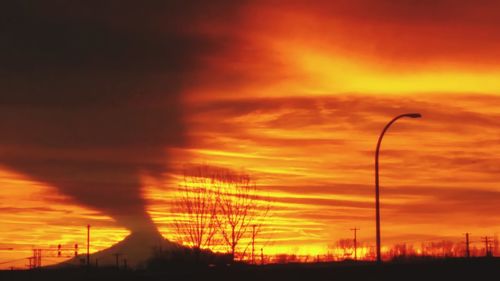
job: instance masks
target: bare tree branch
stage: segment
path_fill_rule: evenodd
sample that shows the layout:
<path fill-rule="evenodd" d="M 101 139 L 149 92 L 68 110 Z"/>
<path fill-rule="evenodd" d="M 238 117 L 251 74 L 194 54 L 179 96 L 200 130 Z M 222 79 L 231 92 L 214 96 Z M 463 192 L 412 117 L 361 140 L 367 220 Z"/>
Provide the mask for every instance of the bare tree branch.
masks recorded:
<path fill-rule="evenodd" d="M 196 250 L 204 248 L 208 248 L 212 245 L 214 236 L 217 231 L 217 222 L 216 217 L 218 196 L 217 191 L 213 186 L 214 177 L 207 175 L 207 167 L 201 166 L 185 172 L 183 180 L 178 189 L 178 195 L 174 200 L 172 206 L 177 217 L 174 221 L 174 227 L 181 241 L 186 241 L 189 246 Z"/>

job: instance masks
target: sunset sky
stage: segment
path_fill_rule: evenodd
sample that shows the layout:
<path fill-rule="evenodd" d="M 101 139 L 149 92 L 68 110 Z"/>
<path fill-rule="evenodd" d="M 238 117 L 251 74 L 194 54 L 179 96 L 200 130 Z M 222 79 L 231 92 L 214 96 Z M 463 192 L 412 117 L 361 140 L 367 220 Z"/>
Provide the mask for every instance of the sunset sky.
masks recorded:
<path fill-rule="evenodd" d="M 157 227 L 165 238 L 174 240 L 169 203 L 186 165 L 208 165 L 246 172 L 254 179 L 262 195 L 270 197 L 273 207 L 259 243 L 269 253 L 325 254 L 338 239 L 352 238 L 351 228 L 359 227 L 358 240 L 366 246 L 375 245 L 374 200 L 374 152 L 377 139 L 385 124 L 400 113 L 421 112 L 423 119 L 399 119 L 385 136 L 380 157 L 382 244 L 387 247 L 399 243 L 416 244 L 444 240 L 461 241 L 465 232 L 472 233 L 472 241 L 481 247 L 479 236 L 496 236 L 500 231 L 500 24 L 498 1 L 437 0 L 433 1 L 348 0 L 326 1 L 160 1 L 137 7 L 133 0 L 70 4 L 58 0 L 47 6 L 42 3 L 0 4 L 0 130 L 0 248 L 15 248 L 0 251 L 0 268 L 25 265 L 32 248 L 72 247 L 77 242 L 83 253 L 87 224 L 92 224 L 92 253 L 106 248 L 135 232 L 154 232 Z M 47 256 L 46 264 L 62 260 Z"/>

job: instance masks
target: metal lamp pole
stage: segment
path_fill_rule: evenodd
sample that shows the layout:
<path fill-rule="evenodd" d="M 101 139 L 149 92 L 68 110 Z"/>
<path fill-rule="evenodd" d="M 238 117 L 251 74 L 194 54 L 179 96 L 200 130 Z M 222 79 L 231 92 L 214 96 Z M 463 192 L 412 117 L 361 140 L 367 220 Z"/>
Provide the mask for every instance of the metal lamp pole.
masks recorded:
<path fill-rule="evenodd" d="M 378 140 L 376 149 L 375 160 L 375 182 L 376 186 L 375 193 L 376 220 L 376 244 L 377 262 L 382 262 L 381 255 L 381 249 L 380 226 L 380 215 L 379 192 L 379 153 L 382 140 L 386 132 L 393 123 L 399 119 L 404 117 L 413 118 L 420 118 L 422 117 L 420 113 L 409 113 L 405 114 L 402 114 L 392 119 L 384 128 Z"/>

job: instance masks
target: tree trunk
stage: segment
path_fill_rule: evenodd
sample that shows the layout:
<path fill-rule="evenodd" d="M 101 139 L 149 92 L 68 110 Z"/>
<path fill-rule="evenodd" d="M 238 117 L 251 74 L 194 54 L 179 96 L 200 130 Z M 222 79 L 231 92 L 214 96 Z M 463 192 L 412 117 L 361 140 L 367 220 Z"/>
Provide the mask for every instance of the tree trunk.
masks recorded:
<path fill-rule="evenodd" d="M 196 265 L 200 264 L 201 256 L 201 249 L 198 247 L 194 247 L 193 249 L 195 257 L 195 263 Z"/>

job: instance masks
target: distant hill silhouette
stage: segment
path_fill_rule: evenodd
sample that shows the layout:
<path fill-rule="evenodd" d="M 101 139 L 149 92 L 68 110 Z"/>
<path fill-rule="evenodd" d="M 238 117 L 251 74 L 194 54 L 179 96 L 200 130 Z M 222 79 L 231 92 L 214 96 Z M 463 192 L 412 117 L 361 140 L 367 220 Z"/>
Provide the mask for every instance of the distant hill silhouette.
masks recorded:
<path fill-rule="evenodd" d="M 145 266 L 148 260 L 152 257 L 154 253 L 160 249 L 167 252 L 178 251 L 186 247 L 170 241 L 162 237 L 160 233 L 150 233 L 134 232 L 118 243 L 108 248 L 90 255 L 90 266 L 96 266 L 96 260 L 99 267 L 116 266 L 116 259 L 115 254 L 119 254 L 119 266 L 124 267 L 124 260 L 126 259 L 127 266 L 134 268 Z M 86 261 L 86 253 L 82 253 L 69 261 L 65 261 L 57 266 L 78 266 L 85 265 Z"/>

